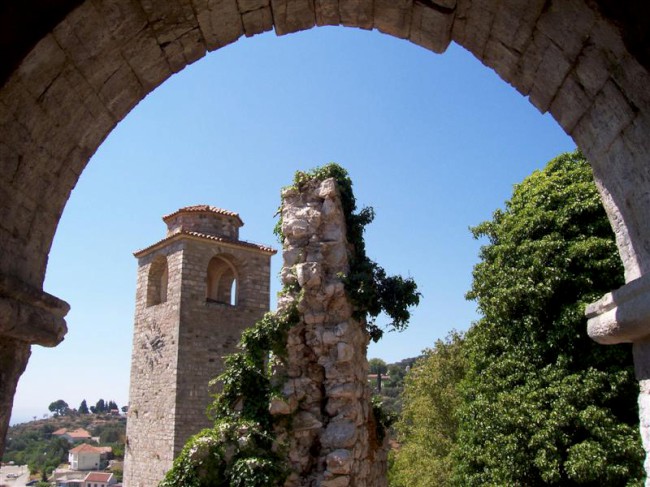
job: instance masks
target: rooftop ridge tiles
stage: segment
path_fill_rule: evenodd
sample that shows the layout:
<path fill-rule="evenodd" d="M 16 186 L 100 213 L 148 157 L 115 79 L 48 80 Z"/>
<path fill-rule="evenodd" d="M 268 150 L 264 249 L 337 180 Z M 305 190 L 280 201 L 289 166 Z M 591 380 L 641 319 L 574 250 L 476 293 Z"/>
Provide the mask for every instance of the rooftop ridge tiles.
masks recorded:
<path fill-rule="evenodd" d="M 208 205 L 193 205 L 189 206 L 183 207 L 173 212 L 162 217 L 163 221 L 168 222 L 166 221 L 170 219 L 179 214 L 184 213 L 210 213 L 233 217 L 237 219 L 243 227 L 243 222 L 240 217 L 238 213 L 223 209 L 214 206 Z"/>

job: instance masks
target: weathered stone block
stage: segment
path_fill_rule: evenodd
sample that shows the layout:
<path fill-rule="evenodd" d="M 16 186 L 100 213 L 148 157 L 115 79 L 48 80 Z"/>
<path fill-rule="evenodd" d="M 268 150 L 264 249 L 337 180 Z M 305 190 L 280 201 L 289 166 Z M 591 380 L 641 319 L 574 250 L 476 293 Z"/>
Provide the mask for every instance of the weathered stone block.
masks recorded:
<path fill-rule="evenodd" d="M 271 4 L 275 29 L 277 35 L 282 35 L 307 29 L 313 27 L 316 23 L 313 0 L 271 0 Z"/>
<path fill-rule="evenodd" d="M 232 43 L 244 34 L 243 26 L 240 12 L 236 0 L 191 0 L 197 14 L 197 18 L 208 52 Z"/>
<path fill-rule="evenodd" d="M 545 113 L 548 109 L 562 83 L 572 67 L 572 62 L 566 59 L 564 53 L 555 44 L 550 43 L 544 53 L 535 73 L 533 85 L 529 94 L 529 98 L 531 102 L 540 112 Z"/>
<path fill-rule="evenodd" d="M 339 11 L 342 25 L 356 27 L 369 30 L 373 28 L 374 22 L 374 0 L 339 0 Z"/>
<path fill-rule="evenodd" d="M 316 23 L 317 26 L 334 25 L 338 25 L 341 23 L 339 11 L 339 0 L 314 0 L 314 7 Z"/>
<path fill-rule="evenodd" d="M 342 475 L 349 474 L 351 470 L 352 458 L 350 450 L 338 449 L 327 455 L 326 462 L 327 470 L 336 475 Z"/>
<path fill-rule="evenodd" d="M 43 38 L 36 47 L 25 58 L 21 64 L 17 72 L 22 81 L 24 87 L 35 97 L 39 97 L 55 79 L 59 76 L 67 62 L 66 55 L 51 34 Z"/>
<path fill-rule="evenodd" d="M 612 144 L 615 138 L 619 136 L 623 129 L 631 123 L 635 116 L 634 110 L 614 82 L 608 81 L 595 99 L 589 111 L 584 115 L 576 126 L 572 134 L 577 142 L 587 154 L 595 155 L 604 151 Z"/>
<path fill-rule="evenodd" d="M 452 39 L 473 53 L 477 58 L 482 59 L 486 44 L 490 34 L 491 26 L 493 22 L 495 13 L 497 9 L 494 0 L 459 0 L 457 4 L 454 23 L 452 27 Z"/>
<path fill-rule="evenodd" d="M 566 59 L 575 59 L 582 49 L 584 41 L 589 35 L 596 21 L 596 13 L 580 0 L 564 0 L 560 2 L 547 2 L 546 7 L 536 25 L 537 29 L 546 35 L 556 46 L 561 47 Z M 567 36 L 567 32 L 572 32 L 571 36 Z"/>
<path fill-rule="evenodd" d="M 357 429 L 355 423 L 348 421 L 332 421 L 327 426 L 321 437 L 321 443 L 324 447 L 334 449 L 343 449 L 353 447 L 357 438 Z"/>
<path fill-rule="evenodd" d="M 246 37 L 248 37 L 268 31 L 273 28 L 273 21 L 271 9 L 270 7 L 266 7 L 242 13 L 242 20 Z"/>
<path fill-rule="evenodd" d="M 375 0 L 374 13 L 374 27 L 384 33 L 405 39 L 409 37 L 412 17 L 413 0 Z"/>
<path fill-rule="evenodd" d="M 413 6 L 411 25 L 409 31 L 409 38 L 412 42 L 432 51 L 438 53 L 443 53 L 447 48 L 451 40 L 451 30 L 454 19 L 454 12 L 443 12 L 416 2 Z"/>
<path fill-rule="evenodd" d="M 331 479 L 324 480 L 320 483 L 321 487 L 347 487 L 351 485 L 349 476 L 339 476 Z"/>
<path fill-rule="evenodd" d="M 294 416 L 293 421 L 293 429 L 295 432 L 299 432 L 307 430 L 319 430 L 322 428 L 323 424 L 317 419 L 315 415 L 305 411 L 301 411 Z"/>
<path fill-rule="evenodd" d="M 578 82 L 574 73 L 570 73 L 565 79 L 563 84 L 558 91 L 550 107 L 550 111 L 555 119 L 563 128 L 568 133 L 572 133 L 574 127 L 590 106 L 591 100 L 584 90 L 582 85 Z"/>

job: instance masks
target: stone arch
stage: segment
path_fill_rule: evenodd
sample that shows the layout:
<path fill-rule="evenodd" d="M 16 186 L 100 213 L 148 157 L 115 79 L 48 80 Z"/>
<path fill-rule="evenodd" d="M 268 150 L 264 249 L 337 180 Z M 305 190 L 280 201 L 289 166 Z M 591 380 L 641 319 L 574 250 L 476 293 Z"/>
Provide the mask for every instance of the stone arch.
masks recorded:
<path fill-rule="evenodd" d="M 49 249 L 67 199 L 89 159 L 110 132 L 138 102 L 169 77 L 206 54 L 241 38 L 274 29 L 278 36 L 327 24 L 378 30 L 441 54 L 452 40 L 466 48 L 543 112 L 548 110 L 590 159 L 623 258 L 627 281 L 639 280 L 629 292 L 612 296 L 592 312 L 616 314 L 617 302 L 650 294 L 650 286 L 642 277 L 650 273 L 650 138 L 650 79 L 647 46 L 632 43 L 640 24 L 649 18 L 608 0 L 212 0 L 60 0 L 57 8 L 24 29 L 13 26 L 14 32 L 27 32 L 17 46 L 0 90 L 0 292 L 25 319 L 8 316 L 10 334 L 2 333 L 1 360 L 13 363 L 16 374 L 0 385 L 0 440 L 4 438 L 16 382 L 27 361 L 26 343 L 56 344 L 64 337 L 66 304 L 42 291 Z M 607 322 L 593 333 L 607 341 L 633 341 L 649 335 L 649 309 L 641 318 L 632 315 L 632 332 L 625 332 Z M 27 0 L 24 12 L 40 7 L 38 0 Z M 625 3 L 643 12 L 642 0 Z"/>
<path fill-rule="evenodd" d="M 650 230 L 645 223 L 650 203 L 645 181 L 650 180 L 650 170 L 647 164 L 650 103 L 648 71 L 626 47 L 620 30 L 591 1 L 562 1 L 485 0 L 479 4 L 465 0 L 341 0 L 319 1 L 303 0 L 193 1 L 165 0 L 142 3 L 136 0 L 83 1 L 36 44 L 0 89 L 0 117 L 3 133 L 3 225 L 0 231 L 3 271 L 38 287 L 42 284 L 48 253 L 57 224 L 71 190 L 94 151 L 115 126 L 144 96 L 174 73 L 211 51 L 245 37 L 273 29 L 281 35 L 322 25 L 342 25 L 380 31 L 412 42 L 435 52 L 443 52 L 452 40 L 462 45 L 514 87 L 541 111 L 549 111 L 592 161 L 617 238 L 629 280 L 638 277 L 650 268 Z M 25 262 L 24 253 L 36 257 Z"/>
<path fill-rule="evenodd" d="M 147 306 L 153 306 L 167 302 L 168 280 L 169 275 L 167 258 L 165 256 L 159 255 L 151 262 L 148 275 L 147 286 Z"/>
<path fill-rule="evenodd" d="M 228 256 L 221 254 L 213 257 L 208 264 L 206 275 L 206 300 L 209 302 L 216 302 L 236 306 L 238 301 L 239 279 L 238 273 L 236 267 Z"/>

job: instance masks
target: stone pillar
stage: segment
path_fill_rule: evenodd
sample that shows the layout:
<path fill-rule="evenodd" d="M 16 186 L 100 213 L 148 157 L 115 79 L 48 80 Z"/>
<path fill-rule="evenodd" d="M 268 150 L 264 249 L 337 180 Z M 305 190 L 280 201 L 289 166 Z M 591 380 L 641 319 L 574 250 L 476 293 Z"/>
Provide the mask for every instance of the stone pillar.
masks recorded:
<path fill-rule="evenodd" d="M 36 344 L 47 346 L 54 346 L 61 342 L 67 330 L 64 318 L 70 308 L 68 304 L 15 278 L 7 276 L 0 276 L 0 458 L 4 452 L 6 434 L 10 420 L 14 396 L 18 381 L 25 369 L 30 355 L 30 344 Z"/>
<path fill-rule="evenodd" d="M 288 458 L 292 472 L 284 486 L 291 487 L 318 485 L 324 487 L 368 486 L 381 487 L 387 485 L 385 447 L 378 440 L 370 400 L 371 394 L 367 382 L 368 367 L 366 352 L 369 338 L 364 325 L 352 317 L 353 309 L 344 287 L 341 276 L 349 271 L 349 245 L 346 238 L 345 219 L 335 180 L 311 181 L 299 190 L 292 188 L 283 191 L 282 228 L 285 238 L 284 242 L 282 282 L 296 291 L 281 298 L 280 307 L 297 298 L 300 322 L 289 331 L 287 344 L 286 381 L 283 386 L 283 398 L 271 404 L 272 414 L 291 414 L 291 424 L 287 430 L 277 432 L 288 443 Z"/>
<path fill-rule="evenodd" d="M 29 343 L 4 336 L 0 336 L 0 456 L 4 453 L 5 445 L 5 440 L 10 419 L 13 405 L 14 396 L 19 379 L 26 367 L 31 352 Z"/>
<path fill-rule="evenodd" d="M 588 321 L 588 332 L 591 338 L 602 344 L 633 343 L 633 351 L 635 374 L 640 386 L 638 402 L 639 408 L 640 430 L 642 441 L 646 454 L 644 465 L 646 473 L 646 486 L 650 487 L 650 275 L 646 274 L 629 282 L 620 288 L 607 294 L 596 302 L 589 305 L 586 310 Z"/>

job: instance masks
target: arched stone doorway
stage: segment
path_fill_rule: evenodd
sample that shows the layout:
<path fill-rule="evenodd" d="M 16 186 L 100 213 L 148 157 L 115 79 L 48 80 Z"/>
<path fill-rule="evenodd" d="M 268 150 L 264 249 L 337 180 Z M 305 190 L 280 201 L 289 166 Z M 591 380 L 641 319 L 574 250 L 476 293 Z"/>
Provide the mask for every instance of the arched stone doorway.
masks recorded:
<path fill-rule="evenodd" d="M 2 361 L 11 364 L 0 385 L 2 400 L 0 407 L 0 437 L 4 435 L 15 384 L 27 361 L 29 343 L 55 345 L 65 333 L 66 304 L 41 292 L 49 249 L 57 224 L 68 197 L 88 159 L 111 130 L 143 97 L 175 72 L 206 54 L 239 38 L 274 29 L 279 35 L 320 25 L 343 25 L 378 30 L 417 43 L 435 52 L 443 52 L 451 40 L 458 42 L 520 91 L 541 111 L 549 111 L 590 158 L 617 238 L 629 282 L 646 275 L 650 266 L 650 230 L 646 222 L 649 208 L 648 175 L 650 95 L 647 89 L 649 76 L 643 52 L 636 51 L 626 24 L 620 29 L 607 11 L 609 2 L 565 1 L 529 1 L 383 0 L 182 0 L 150 2 L 90 0 L 58 3 L 61 8 L 34 35 L 35 45 L 10 74 L 0 90 L 2 223 L 0 227 L 0 287 L 7 306 L 2 325 Z M 644 278 L 593 309 L 595 335 L 604 341 L 637 340 L 646 336 L 645 315 L 633 314 L 628 319 L 633 331 L 619 330 L 621 302 L 646 301 Z M 638 364 L 643 364 L 642 344 L 636 347 Z"/>

